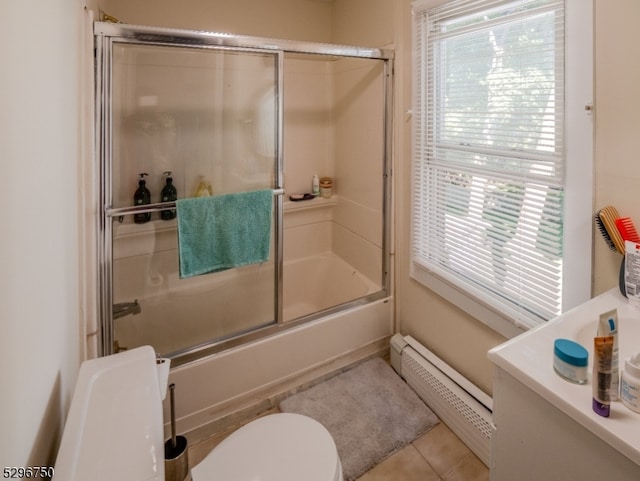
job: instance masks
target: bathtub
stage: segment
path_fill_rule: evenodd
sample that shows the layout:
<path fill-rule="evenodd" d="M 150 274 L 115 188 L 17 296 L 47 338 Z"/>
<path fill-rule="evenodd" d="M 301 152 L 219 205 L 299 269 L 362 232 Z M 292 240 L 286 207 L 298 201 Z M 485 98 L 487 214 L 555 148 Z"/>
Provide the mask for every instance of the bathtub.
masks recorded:
<path fill-rule="evenodd" d="M 147 256 L 138 256 L 116 261 L 114 269 L 121 278 L 130 280 L 117 283 L 127 298 L 116 293 L 114 302 L 127 302 L 136 297 L 141 307 L 141 314 L 127 316 L 114 320 L 116 341 L 121 348 L 130 348 L 150 344 L 161 354 L 169 355 L 206 342 L 272 324 L 274 311 L 273 264 L 268 262 L 261 266 L 248 266 L 219 273 L 180 280 L 175 270 L 177 263 L 175 251 L 166 251 Z M 381 288 L 334 253 L 327 253 L 286 261 L 283 270 L 283 322 L 290 322 L 378 292 Z M 147 272 L 145 285 L 137 285 L 141 276 L 137 272 Z"/>
<path fill-rule="evenodd" d="M 373 301 L 328 314 L 312 321 L 298 324 L 276 334 L 258 339 L 171 369 L 168 382 L 176 384 L 176 412 L 178 432 L 185 433 L 193 445 L 242 422 L 273 409 L 288 395 L 339 372 L 364 359 L 389 353 L 389 341 L 393 331 L 393 297 L 385 297 Z M 165 435 L 170 436 L 168 395 L 164 402 L 164 419 Z"/>
<path fill-rule="evenodd" d="M 339 257 L 332 253 L 323 254 L 284 262 L 283 308 L 283 317 L 285 322 L 336 306 L 340 305 L 355 299 L 361 298 L 380 290 L 380 287 Z"/>
<path fill-rule="evenodd" d="M 494 381 L 494 421 L 496 429 L 492 437 L 491 481 L 501 481 L 551 479 L 594 481 L 603 479 L 621 481 L 637 481 L 640 477 L 640 415 L 626 408 L 620 401 L 612 402 L 610 418 L 603 418 L 592 411 L 592 382 L 582 385 L 570 383 L 559 377 L 553 370 L 553 343 L 556 338 L 566 338 L 581 343 L 589 352 L 589 374 L 593 363 L 593 338 L 597 331 L 599 315 L 614 308 L 618 309 L 619 325 L 619 349 L 621 368 L 624 359 L 640 350 L 640 312 L 630 307 L 627 300 L 615 288 L 566 313 L 557 319 L 521 335 L 491 350 L 488 357 L 496 365 Z"/>

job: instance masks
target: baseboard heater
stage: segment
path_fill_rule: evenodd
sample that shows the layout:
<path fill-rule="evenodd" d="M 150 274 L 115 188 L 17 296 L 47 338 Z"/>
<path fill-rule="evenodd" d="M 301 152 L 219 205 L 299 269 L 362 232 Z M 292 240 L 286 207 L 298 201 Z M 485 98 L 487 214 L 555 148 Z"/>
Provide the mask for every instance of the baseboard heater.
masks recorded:
<path fill-rule="evenodd" d="M 492 415 L 492 399 L 482 391 L 412 337 L 395 334 L 391 340 L 391 364 L 396 371 L 445 424 L 463 441 L 487 467 L 490 463 L 491 434 L 493 430 Z"/>

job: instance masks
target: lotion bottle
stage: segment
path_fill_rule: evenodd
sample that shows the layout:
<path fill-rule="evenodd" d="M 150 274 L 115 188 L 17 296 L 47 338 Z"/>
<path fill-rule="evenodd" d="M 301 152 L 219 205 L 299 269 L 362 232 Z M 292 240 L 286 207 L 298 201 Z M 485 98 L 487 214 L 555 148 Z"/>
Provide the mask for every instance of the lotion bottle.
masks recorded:
<path fill-rule="evenodd" d="M 150 192 L 146 186 L 146 183 L 143 177 L 149 175 L 146 173 L 139 173 L 140 178 L 138 183 L 139 185 L 138 189 L 134 192 L 134 205 L 139 206 L 143 205 L 150 204 L 151 200 Z M 151 218 L 151 213 L 135 213 L 134 216 L 134 222 L 140 224 L 148 222 Z"/>
<path fill-rule="evenodd" d="M 313 178 L 312 179 L 312 194 L 317 197 L 320 193 L 319 180 L 318 176 L 314 174 Z"/>

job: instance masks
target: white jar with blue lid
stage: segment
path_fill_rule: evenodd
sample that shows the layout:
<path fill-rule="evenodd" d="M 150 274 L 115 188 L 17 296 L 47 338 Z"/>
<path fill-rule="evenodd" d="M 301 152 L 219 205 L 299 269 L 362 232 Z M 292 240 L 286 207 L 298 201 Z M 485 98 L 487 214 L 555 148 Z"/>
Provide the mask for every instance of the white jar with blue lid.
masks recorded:
<path fill-rule="evenodd" d="M 554 342 L 554 358 L 553 362 L 554 370 L 563 378 L 571 382 L 579 384 L 585 384 L 588 379 L 588 351 L 581 345 L 569 339 L 556 339 Z"/>

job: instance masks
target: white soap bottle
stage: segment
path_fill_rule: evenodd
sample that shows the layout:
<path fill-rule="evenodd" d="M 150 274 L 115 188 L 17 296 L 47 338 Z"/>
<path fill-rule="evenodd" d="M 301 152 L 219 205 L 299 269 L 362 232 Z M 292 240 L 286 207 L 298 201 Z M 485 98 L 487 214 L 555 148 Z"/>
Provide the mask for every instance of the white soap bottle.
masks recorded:
<path fill-rule="evenodd" d="M 319 180 L 318 176 L 314 174 L 312 181 L 312 194 L 317 197 L 320 193 Z"/>

